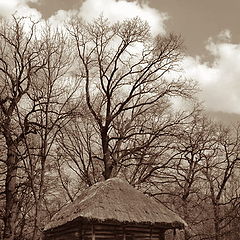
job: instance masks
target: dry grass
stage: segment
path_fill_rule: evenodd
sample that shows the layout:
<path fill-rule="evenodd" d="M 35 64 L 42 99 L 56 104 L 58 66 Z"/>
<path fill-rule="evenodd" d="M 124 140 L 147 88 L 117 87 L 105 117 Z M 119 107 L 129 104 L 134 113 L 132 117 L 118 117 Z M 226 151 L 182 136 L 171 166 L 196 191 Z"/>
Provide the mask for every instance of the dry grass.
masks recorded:
<path fill-rule="evenodd" d="M 167 228 L 183 228 L 186 224 L 178 215 L 171 211 L 162 204 L 147 196 L 135 189 L 125 181 L 117 178 L 113 178 L 106 181 L 97 183 L 85 191 L 72 203 L 62 209 L 56 214 L 54 216 L 49 224 L 45 228 L 46 231 L 77 219 L 96 220 L 100 222 L 109 221 L 124 223 L 147 224 L 163 226 Z"/>

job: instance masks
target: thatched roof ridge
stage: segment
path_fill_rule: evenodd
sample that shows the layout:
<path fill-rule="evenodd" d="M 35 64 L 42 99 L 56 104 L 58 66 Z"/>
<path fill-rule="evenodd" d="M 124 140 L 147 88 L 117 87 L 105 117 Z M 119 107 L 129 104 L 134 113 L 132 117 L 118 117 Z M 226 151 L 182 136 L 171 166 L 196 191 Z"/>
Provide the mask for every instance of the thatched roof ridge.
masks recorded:
<path fill-rule="evenodd" d="M 110 178 L 112 179 L 95 184 L 86 190 L 72 203 L 66 206 L 53 216 L 52 221 L 44 228 L 47 230 L 63 225 L 77 219 L 93 220 L 101 222 L 110 221 L 121 223 L 147 224 L 163 226 L 167 228 L 182 228 L 187 224 L 179 216 L 154 199 L 147 196 L 134 188 L 125 181 L 118 178 Z"/>

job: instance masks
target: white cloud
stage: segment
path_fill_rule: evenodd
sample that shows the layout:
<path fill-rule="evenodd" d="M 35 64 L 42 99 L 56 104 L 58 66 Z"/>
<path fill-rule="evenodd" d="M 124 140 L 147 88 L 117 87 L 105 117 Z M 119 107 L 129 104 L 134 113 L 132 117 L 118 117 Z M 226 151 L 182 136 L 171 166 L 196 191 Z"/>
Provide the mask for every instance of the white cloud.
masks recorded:
<path fill-rule="evenodd" d="M 83 3 L 80 9 L 80 13 L 83 18 L 87 20 L 91 20 L 91 19 L 95 18 L 101 14 L 106 17 L 111 21 L 119 21 L 123 20 L 127 18 L 132 18 L 137 16 L 144 20 L 148 22 L 151 27 L 151 29 L 154 34 L 161 33 L 165 33 L 165 27 L 164 22 L 168 17 L 166 13 L 161 13 L 157 10 L 151 7 L 146 4 L 141 4 L 135 0 L 131 2 L 123 0 L 115 1 L 117 0 L 87 0 L 83 2 Z"/>
<path fill-rule="evenodd" d="M 227 42 L 214 42 L 211 38 L 206 47 L 209 52 L 213 56 L 214 60 L 211 64 L 207 62 L 202 62 L 199 57 L 194 58 L 189 56 L 184 59 L 183 63 L 183 67 L 185 71 L 186 76 L 193 79 L 198 81 L 201 89 L 200 97 L 204 102 L 206 106 L 209 110 L 230 112 L 235 113 L 240 113 L 240 70 L 239 66 L 240 58 L 240 44 L 233 44 L 228 42 L 229 37 L 230 33 L 226 32 L 224 35 L 228 37 Z M 223 35 L 221 32 L 220 34 L 221 38 Z"/>
<path fill-rule="evenodd" d="M 218 34 L 218 39 L 222 41 L 227 42 L 231 41 L 231 33 L 229 29 L 226 29 L 222 31 Z"/>
<path fill-rule="evenodd" d="M 34 16 L 34 17 L 38 16 L 38 17 L 42 15 L 35 9 L 30 8 L 27 4 L 29 2 L 36 2 L 39 0 L 0 0 L 0 16 L 5 17 L 7 17 L 15 13 L 19 16 Z"/>
<path fill-rule="evenodd" d="M 24 4 L 20 4 L 17 9 L 15 13 L 16 16 L 23 17 L 30 17 L 32 21 L 37 21 L 41 20 L 42 16 L 41 13 L 34 8 L 30 8 L 28 5 Z M 26 19 L 25 22 L 27 21 Z"/>
<path fill-rule="evenodd" d="M 59 28 L 64 28 L 65 22 L 66 22 L 72 18 L 70 17 L 78 13 L 78 11 L 76 10 L 71 10 L 67 11 L 63 10 L 58 10 L 55 15 L 51 16 L 48 20 L 49 24 L 52 24 L 50 25 L 55 26 Z"/>
<path fill-rule="evenodd" d="M 131 2 L 124 0 L 118 0 L 120 1 L 114 0 L 85 0 L 78 11 L 79 16 L 81 16 L 85 21 L 90 21 L 102 15 L 107 18 L 112 22 L 120 21 L 138 16 L 143 20 L 148 22 L 151 28 L 153 34 L 161 33 L 161 34 L 165 33 L 165 22 L 168 18 L 168 15 L 165 13 L 161 13 L 156 9 L 152 8 L 146 4 L 141 4 L 137 1 L 131 1 Z M 76 13 L 76 11 L 67 11 L 59 10 L 55 15 L 51 17 L 51 21 L 61 21 L 67 19 L 69 16 L 69 14 Z"/>
<path fill-rule="evenodd" d="M 13 13 L 16 9 L 16 8 L 20 1 L 16 0 L 0 0 L 0 16 L 5 16 Z"/>

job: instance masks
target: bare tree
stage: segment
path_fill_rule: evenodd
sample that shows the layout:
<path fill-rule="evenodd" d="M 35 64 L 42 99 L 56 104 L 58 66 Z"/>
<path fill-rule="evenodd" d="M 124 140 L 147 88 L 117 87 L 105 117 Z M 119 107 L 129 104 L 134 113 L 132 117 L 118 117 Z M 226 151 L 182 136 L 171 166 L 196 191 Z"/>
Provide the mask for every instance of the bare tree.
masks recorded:
<path fill-rule="evenodd" d="M 217 132 L 217 140 L 214 153 L 205 155 L 205 163 L 203 171 L 207 181 L 209 190 L 208 195 L 211 202 L 212 212 L 213 212 L 212 216 L 214 229 L 213 239 L 217 240 L 224 239 L 224 236 L 229 233 L 229 227 L 233 217 L 233 213 L 237 210 L 239 203 L 239 184 L 232 184 L 236 173 L 239 174 L 238 168 L 240 159 L 239 156 L 240 149 L 239 138 L 239 126 L 232 132 L 230 129 L 220 126 Z M 230 232 L 234 230 L 231 229 Z"/>
<path fill-rule="evenodd" d="M 71 49 L 66 36 L 61 32 L 56 29 L 46 26 L 46 30 L 42 30 L 41 42 L 42 41 L 46 49 L 38 56 L 41 58 L 46 59 L 46 64 L 39 73 L 38 80 L 32 84 L 32 89 L 28 93 L 29 100 L 31 101 L 31 110 L 27 114 L 32 117 L 30 124 L 33 126 L 38 138 L 38 142 L 37 159 L 35 150 L 34 159 L 29 148 L 29 140 L 32 140 L 25 137 L 24 141 L 29 161 L 28 176 L 31 183 L 34 199 L 35 211 L 33 236 L 33 240 L 38 238 L 39 228 L 41 224 L 39 212 L 41 212 L 44 189 L 46 188 L 45 183 L 46 168 L 47 162 L 47 157 L 53 160 L 52 149 L 56 148 L 55 141 L 58 131 L 67 124 L 74 115 L 78 105 L 79 101 L 78 97 L 76 93 L 79 86 L 79 79 L 72 76 L 70 71 L 73 61 L 73 57 L 71 53 Z M 39 174 L 35 176 L 33 175 L 36 170 Z M 35 157 L 38 162 L 34 162 Z M 34 164 L 37 168 L 33 169 Z"/>
<path fill-rule="evenodd" d="M 99 155 L 100 145 L 97 141 L 98 135 L 92 116 L 87 112 L 83 108 L 82 115 L 75 118 L 71 119 L 70 123 L 63 128 L 58 136 L 57 140 L 58 144 L 58 162 L 61 161 L 61 164 L 58 164 L 59 168 L 59 176 L 61 175 L 61 171 L 60 166 L 64 166 L 72 171 L 72 176 L 68 176 L 80 185 L 78 181 L 83 182 L 87 185 L 85 186 L 90 186 L 95 183 L 99 181 L 101 177 L 101 167 L 98 160 L 97 156 Z M 64 185 L 62 184 L 64 188 L 68 191 Z"/>
<path fill-rule="evenodd" d="M 166 174 L 166 178 L 170 183 L 165 186 L 165 189 L 170 188 L 170 197 L 175 196 L 175 206 L 177 205 L 183 217 L 189 224 L 188 230 L 185 231 L 185 240 L 198 236 L 200 232 L 198 228 L 199 224 L 203 218 L 202 209 L 203 201 L 204 197 L 203 190 L 206 186 L 202 176 L 203 164 L 205 160 L 205 155 L 215 152 L 216 137 L 215 132 L 215 124 L 210 121 L 205 115 L 203 111 L 197 110 L 191 117 L 191 119 L 188 124 L 184 125 L 173 147 L 175 152 L 174 165 L 170 168 Z"/>
<path fill-rule="evenodd" d="M 22 116 L 24 119 L 24 126 L 22 130 L 18 123 L 17 108 L 20 104 L 24 104 L 25 98 L 33 80 L 41 69 L 46 65 L 46 60 L 38 57 L 44 49 L 43 45 L 38 43 L 35 37 L 36 23 L 31 22 L 30 30 L 27 32 L 24 31 L 24 23 L 23 19 L 13 18 L 11 22 L 7 23 L 3 20 L 1 21 L 0 34 L 0 85 L 1 97 L 0 101 L 1 115 L 1 131 L 4 137 L 7 150 L 7 156 L 5 161 L 6 167 L 5 192 L 6 199 L 5 204 L 4 222 L 5 226 L 3 236 L 6 240 L 14 238 L 17 214 L 17 174 L 19 162 L 18 155 L 18 147 L 25 135 L 30 134 L 32 130 L 29 125 L 28 119 L 28 115 Z"/>
<path fill-rule="evenodd" d="M 173 35 L 152 37 L 149 30 L 149 26 L 144 22 L 137 18 L 119 23 L 111 24 L 105 19 L 101 17 L 90 23 L 85 23 L 76 18 L 72 21 L 68 30 L 74 39 L 78 55 L 80 74 L 85 82 L 85 98 L 87 107 L 96 124 L 101 146 L 101 154 L 97 157 L 102 164 L 104 169 L 102 175 L 106 179 L 116 174 L 116 170 L 120 162 L 128 152 L 133 151 L 133 149 L 126 151 L 130 142 L 134 145 L 134 151 L 141 148 L 148 143 L 142 140 L 146 137 L 150 139 L 153 134 L 148 125 L 144 117 L 151 113 L 150 108 L 165 110 L 169 105 L 169 98 L 173 96 L 179 96 L 188 97 L 192 94 L 193 88 L 193 84 L 185 80 L 177 79 L 170 79 L 169 73 L 177 68 L 178 63 L 181 58 L 182 49 L 181 48 L 182 43 L 180 37 Z M 156 130 L 156 134 L 160 134 L 160 130 Z"/>
<path fill-rule="evenodd" d="M 74 113 L 79 101 L 76 100 L 79 83 L 78 79 L 72 76 L 70 69 L 72 65 L 72 58 L 70 45 L 68 45 L 66 36 L 58 31 L 46 25 L 44 30 L 39 28 L 37 23 L 30 21 L 30 25 L 26 26 L 25 18 L 13 18 L 12 22 L 7 23 L 3 21 L 1 26 L 0 37 L 1 44 L 0 51 L 0 66 L 1 98 L 0 105 L 3 118 L 1 125 L 1 131 L 4 137 L 7 151 L 7 156 L 5 162 L 6 169 L 5 190 L 4 237 L 4 239 L 13 239 L 16 234 L 16 228 L 18 220 L 19 209 L 22 208 L 20 199 L 26 201 L 24 192 L 28 192 L 30 188 L 33 196 L 34 210 L 30 208 L 34 213 L 34 221 L 33 226 L 32 239 L 39 239 L 40 215 L 45 187 L 46 161 L 51 152 L 54 147 L 54 141 L 57 133 L 69 120 Z M 23 229 L 24 224 L 20 227 Z"/>

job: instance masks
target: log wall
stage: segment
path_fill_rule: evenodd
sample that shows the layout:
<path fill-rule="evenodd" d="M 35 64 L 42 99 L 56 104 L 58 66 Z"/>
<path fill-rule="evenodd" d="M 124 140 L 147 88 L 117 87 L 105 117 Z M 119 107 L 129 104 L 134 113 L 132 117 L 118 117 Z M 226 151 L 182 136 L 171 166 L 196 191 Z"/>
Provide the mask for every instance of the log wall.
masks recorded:
<path fill-rule="evenodd" d="M 45 233 L 45 240 L 164 240 L 164 235 L 165 229 L 155 228 L 150 226 L 144 225 L 122 225 L 100 224 L 80 224 L 72 226 L 71 225 L 50 230 Z"/>

